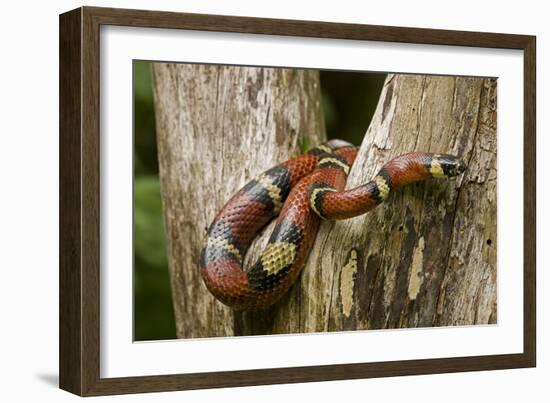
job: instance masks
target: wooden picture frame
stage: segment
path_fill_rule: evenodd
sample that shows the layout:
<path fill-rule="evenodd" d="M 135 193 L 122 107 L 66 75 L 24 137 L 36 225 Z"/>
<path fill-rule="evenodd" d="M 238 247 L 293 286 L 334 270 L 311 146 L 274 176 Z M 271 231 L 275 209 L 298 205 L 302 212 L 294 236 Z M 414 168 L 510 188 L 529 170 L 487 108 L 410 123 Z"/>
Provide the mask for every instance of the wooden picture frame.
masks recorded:
<path fill-rule="evenodd" d="M 60 388 L 84 396 L 270 384 L 319 381 L 531 367 L 536 365 L 535 255 L 536 233 L 536 150 L 535 146 L 536 74 L 535 70 L 536 44 L 534 36 L 319 22 L 286 20 L 86 7 L 82 7 L 60 15 Z M 523 195 L 524 211 L 523 282 L 523 353 L 509 354 L 330 365 L 116 378 L 100 378 L 100 280 L 99 276 L 100 214 L 99 128 L 100 94 L 100 29 L 102 25 L 195 30 L 231 33 L 243 33 L 393 42 L 522 50 L 524 63 L 524 148 Z"/>

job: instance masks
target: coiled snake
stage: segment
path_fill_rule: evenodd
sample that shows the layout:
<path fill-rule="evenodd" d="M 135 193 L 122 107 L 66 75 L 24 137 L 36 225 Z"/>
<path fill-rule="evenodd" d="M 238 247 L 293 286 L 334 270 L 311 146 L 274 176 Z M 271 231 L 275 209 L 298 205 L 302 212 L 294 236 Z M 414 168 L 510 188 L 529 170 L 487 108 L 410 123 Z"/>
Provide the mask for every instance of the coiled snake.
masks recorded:
<path fill-rule="evenodd" d="M 214 219 L 207 231 L 207 239 L 200 258 L 200 268 L 203 279 L 210 292 L 223 303 L 239 310 L 256 310 L 270 306 L 287 292 L 304 266 L 314 242 L 321 219 L 338 220 L 357 216 L 365 213 L 388 198 L 392 190 L 408 184 L 433 178 L 447 178 L 459 175 L 467 168 L 464 162 L 453 155 L 418 152 L 403 154 L 386 163 L 370 182 L 350 190 L 344 191 L 347 176 L 357 154 L 357 148 L 343 140 L 332 140 L 310 150 L 306 154 L 282 163 L 266 171 L 247 184 L 230 199 Z M 278 215 L 278 219 L 266 247 L 258 260 L 249 271 L 243 271 L 242 266 L 246 251 L 257 234 L 269 221 Z"/>

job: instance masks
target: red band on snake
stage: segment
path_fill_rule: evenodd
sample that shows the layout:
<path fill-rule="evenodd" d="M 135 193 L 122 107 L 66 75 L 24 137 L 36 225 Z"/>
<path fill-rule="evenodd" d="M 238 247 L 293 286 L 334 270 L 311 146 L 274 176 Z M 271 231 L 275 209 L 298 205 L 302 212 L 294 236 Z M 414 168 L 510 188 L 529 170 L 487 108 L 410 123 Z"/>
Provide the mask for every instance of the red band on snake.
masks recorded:
<path fill-rule="evenodd" d="M 280 164 L 263 173 L 247 184 L 230 199 L 216 216 L 207 231 L 207 239 L 201 253 L 200 266 L 202 277 L 209 291 L 223 303 L 239 310 L 254 310 L 266 308 L 280 299 L 294 283 L 306 262 L 316 236 L 321 219 L 336 220 L 354 217 L 365 213 L 388 198 L 391 191 L 401 186 L 434 178 L 447 178 L 459 175 L 467 168 L 464 162 L 453 155 L 417 152 L 400 155 L 387 163 L 370 182 L 350 190 L 344 191 L 348 174 L 357 154 L 357 148 L 342 140 L 332 140 L 309 151 L 303 155 Z M 277 222 L 266 247 L 258 260 L 249 271 L 244 271 L 242 265 L 246 251 L 261 229 L 277 215 Z"/>

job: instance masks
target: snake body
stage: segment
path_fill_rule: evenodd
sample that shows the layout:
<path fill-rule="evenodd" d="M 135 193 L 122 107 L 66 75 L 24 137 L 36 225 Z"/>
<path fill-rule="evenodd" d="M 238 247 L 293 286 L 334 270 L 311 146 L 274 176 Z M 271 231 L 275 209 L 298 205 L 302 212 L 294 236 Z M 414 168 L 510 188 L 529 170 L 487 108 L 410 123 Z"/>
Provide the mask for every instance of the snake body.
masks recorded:
<path fill-rule="evenodd" d="M 203 280 L 210 292 L 223 303 L 239 310 L 254 310 L 266 308 L 276 302 L 287 292 L 298 276 L 306 261 L 314 242 L 321 219 L 332 220 L 344 219 L 363 214 L 387 199 L 392 190 L 408 184 L 433 178 L 448 178 L 461 174 L 466 167 L 463 161 L 453 155 L 416 152 L 401 155 L 386 163 L 370 182 L 352 189 L 344 191 L 347 176 L 357 154 L 357 148 L 341 140 L 332 140 L 309 150 L 306 154 L 282 163 L 266 171 L 247 184 L 230 199 L 216 216 L 207 231 L 207 239 L 201 252 L 200 267 Z M 263 252 L 249 271 L 244 271 L 242 267 L 245 254 L 252 241 L 263 227 L 278 215 L 275 227 Z"/>

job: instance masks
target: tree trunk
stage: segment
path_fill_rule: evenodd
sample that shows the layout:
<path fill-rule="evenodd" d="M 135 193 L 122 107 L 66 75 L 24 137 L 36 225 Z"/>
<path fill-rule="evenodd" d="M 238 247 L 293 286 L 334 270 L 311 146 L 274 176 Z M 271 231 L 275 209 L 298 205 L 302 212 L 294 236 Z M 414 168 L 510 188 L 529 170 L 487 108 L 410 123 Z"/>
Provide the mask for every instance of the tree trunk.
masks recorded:
<path fill-rule="evenodd" d="M 154 88 L 161 187 L 167 237 L 171 284 L 175 310 L 177 336 L 182 338 L 236 335 L 234 312 L 216 300 L 204 286 L 199 270 L 199 254 L 206 235 L 206 229 L 216 214 L 230 197 L 247 182 L 260 173 L 283 161 L 300 154 L 312 144 L 317 144 L 325 140 L 324 122 L 320 109 L 320 88 L 318 72 L 310 70 L 282 69 L 155 63 L 153 67 Z"/>
<path fill-rule="evenodd" d="M 454 154 L 462 157 L 469 167 L 464 176 L 454 180 L 434 180 L 414 185 L 394 192 L 385 203 L 366 215 L 342 222 L 323 224 L 306 268 L 308 276 L 317 275 L 324 291 L 313 303 L 300 331 L 310 331 L 397 328 L 496 323 L 496 81 L 488 79 L 393 75 L 387 79 L 374 117 L 348 179 L 348 188 L 364 183 L 374 176 L 385 162 L 404 152 L 423 151 Z M 296 287 L 295 294 L 304 292 Z"/>
<path fill-rule="evenodd" d="M 323 223 L 308 261 L 300 278 L 285 298 L 267 311 L 253 313 L 231 313 L 219 303 L 213 301 L 200 281 L 197 260 L 201 239 L 189 232 L 209 221 L 228 197 L 249 177 L 284 159 L 290 152 L 275 141 L 272 148 L 266 148 L 265 159 L 252 155 L 232 160 L 233 152 L 223 148 L 219 139 L 199 139 L 210 147 L 204 161 L 196 153 L 192 128 L 200 126 L 198 114 L 186 112 L 186 119 L 179 117 L 197 94 L 182 84 L 185 79 L 169 85 L 170 67 L 156 67 L 161 173 L 168 235 L 171 247 L 171 267 L 179 337 L 230 334 L 240 335 L 289 333 L 496 323 L 496 80 L 476 78 L 388 75 L 376 111 L 348 180 L 348 188 L 367 182 L 390 159 L 405 152 L 426 151 L 461 155 L 469 167 L 464 176 L 451 180 L 435 180 L 410 186 L 393 193 L 385 203 L 366 215 L 345 221 Z M 256 121 L 263 105 L 248 104 L 249 110 L 236 117 L 229 110 L 224 121 L 214 95 L 203 95 L 206 99 L 199 98 L 201 113 L 211 117 L 208 125 L 231 124 L 244 150 L 255 149 L 249 137 L 269 136 L 269 131 L 247 134 L 250 120 Z M 318 105 L 318 83 L 313 79 L 312 92 L 300 95 L 308 100 L 299 104 L 310 109 L 293 111 L 300 122 L 322 122 Z M 197 161 L 210 170 L 223 170 L 225 179 L 200 175 L 201 185 L 193 184 L 180 173 L 194 171 L 183 160 Z M 286 117 L 288 105 L 272 100 L 271 108 Z M 297 141 L 297 133 L 288 133 L 286 144 Z M 199 195 L 188 191 L 190 186 L 202 188 Z M 172 88 L 173 96 L 167 97 L 163 88 Z M 240 119 L 245 119 L 244 129 L 238 130 Z M 314 133 L 320 132 L 321 123 L 315 123 Z M 245 94 L 250 89 L 241 78 Z M 186 327 L 198 327 L 200 322 L 200 333 Z M 282 86 L 278 91 L 293 91 Z M 224 87 L 236 82 L 224 81 Z M 216 200 L 207 205 L 208 197 Z M 193 306 L 200 301 L 204 306 Z"/>
<path fill-rule="evenodd" d="M 348 178 L 347 189 L 371 180 L 384 163 L 403 152 L 426 151 L 460 155 L 469 166 L 464 176 L 457 179 L 424 182 L 394 192 L 385 203 L 366 215 L 344 221 L 323 223 L 299 283 L 291 291 L 285 300 L 265 313 L 245 314 L 243 334 L 264 334 L 461 325 L 496 323 L 496 80 L 476 78 L 462 78 L 409 75 L 389 75 L 386 81 L 375 113 Z"/>

